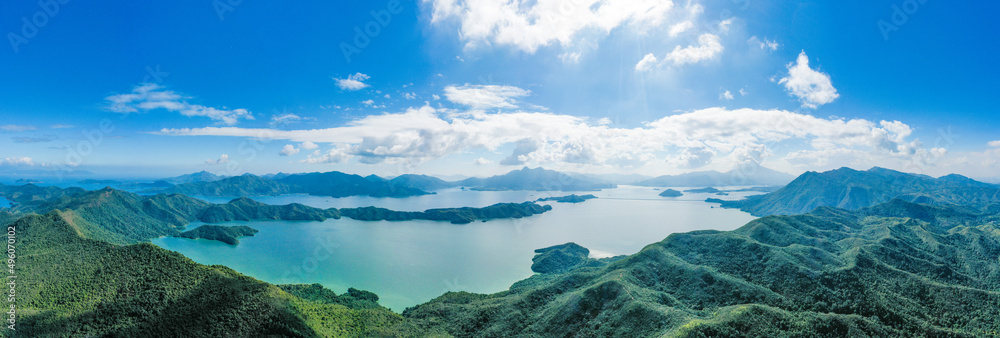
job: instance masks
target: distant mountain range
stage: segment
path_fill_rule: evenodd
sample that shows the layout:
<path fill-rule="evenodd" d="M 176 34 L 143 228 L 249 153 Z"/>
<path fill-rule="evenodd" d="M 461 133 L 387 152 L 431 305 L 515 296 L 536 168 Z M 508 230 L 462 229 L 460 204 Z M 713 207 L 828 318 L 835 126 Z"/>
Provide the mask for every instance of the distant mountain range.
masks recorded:
<path fill-rule="evenodd" d="M 614 188 L 618 185 L 612 183 L 598 182 L 551 170 L 540 168 L 525 168 L 486 178 L 470 178 L 462 180 L 449 182 L 428 175 L 402 175 L 389 181 L 404 186 L 424 190 L 434 190 L 457 187 L 462 187 L 474 190 L 493 191 L 523 190 L 534 191 L 593 191 Z"/>
<path fill-rule="evenodd" d="M 795 177 L 789 174 L 759 166 L 752 169 L 742 170 L 735 169 L 724 173 L 716 171 L 708 171 L 694 172 L 676 175 L 665 175 L 637 182 L 633 185 L 653 187 L 698 187 L 721 186 L 737 186 L 756 185 L 777 186 L 784 185 L 792 181 Z"/>
<path fill-rule="evenodd" d="M 942 205 L 947 204 L 981 208 L 1000 202 L 1000 185 L 979 182 L 963 176 L 954 174 L 936 178 L 924 175 L 909 174 L 882 168 L 877 167 L 864 171 L 845 168 L 820 173 L 816 172 L 806 172 L 784 187 L 774 192 L 762 195 L 750 196 L 743 200 L 731 201 L 718 201 L 725 207 L 737 208 L 758 216 L 798 214 L 808 212 L 820 206 L 827 206 L 854 210 L 887 202 L 895 198 L 918 203 Z"/>

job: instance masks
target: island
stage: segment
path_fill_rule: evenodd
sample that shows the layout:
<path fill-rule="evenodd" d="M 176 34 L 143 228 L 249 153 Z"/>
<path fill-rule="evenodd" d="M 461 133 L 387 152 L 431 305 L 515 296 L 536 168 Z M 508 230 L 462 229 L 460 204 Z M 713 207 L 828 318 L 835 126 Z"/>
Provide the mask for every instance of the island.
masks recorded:
<path fill-rule="evenodd" d="M 591 194 L 583 195 L 578 195 L 572 194 L 567 196 L 551 197 L 541 198 L 537 199 L 538 202 L 551 201 L 562 203 L 578 203 L 583 202 L 590 199 L 594 199 L 598 197 Z"/>
<path fill-rule="evenodd" d="M 473 208 L 469 207 L 457 208 L 429 209 L 423 212 L 401 211 L 395 211 L 383 208 L 373 207 L 351 208 L 340 209 L 341 215 L 357 220 L 366 221 L 398 221 L 421 220 L 448 221 L 454 224 L 467 224 L 477 220 L 484 220 L 504 218 L 521 218 L 543 213 L 553 209 L 550 205 L 540 205 L 533 202 L 525 202 L 523 203 L 500 203 L 481 208 Z"/>
<path fill-rule="evenodd" d="M 239 245 L 238 237 L 252 236 L 259 231 L 248 226 L 230 226 L 208 225 L 203 225 L 198 228 L 180 233 L 176 237 L 195 239 L 204 239 L 220 241 L 230 245 Z"/>
<path fill-rule="evenodd" d="M 86 179 L 78 181 L 79 184 L 84 184 L 105 185 L 116 185 L 121 184 L 121 182 L 114 180 L 110 180 L 90 179 Z"/>
<path fill-rule="evenodd" d="M 683 196 L 683 193 L 679 191 L 672 189 L 666 189 L 659 194 L 659 196 L 664 197 L 678 197 Z"/>
<path fill-rule="evenodd" d="M 685 192 L 694 193 L 717 193 L 721 192 L 721 191 L 713 187 L 705 187 L 707 188 L 693 189 L 685 190 Z"/>

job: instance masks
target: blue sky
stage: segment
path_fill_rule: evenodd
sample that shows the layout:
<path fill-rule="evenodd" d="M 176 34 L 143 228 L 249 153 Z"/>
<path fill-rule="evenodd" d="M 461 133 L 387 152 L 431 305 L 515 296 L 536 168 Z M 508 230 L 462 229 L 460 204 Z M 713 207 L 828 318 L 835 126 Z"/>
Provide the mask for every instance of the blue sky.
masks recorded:
<path fill-rule="evenodd" d="M 0 26 L 8 42 L 0 47 L 0 173 L 82 169 L 103 175 L 160 176 L 204 170 L 225 174 L 340 170 L 363 174 L 490 175 L 529 165 L 577 172 L 663 174 L 702 170 L 727 170 L 742 163 L 757 163 L 791 173 L 849 166 L 862 169 L 873 166 L 937 175 L 955 172 L 975 177 L 994 177 L 1000 151 L 1000 123 L 995 117 L 1000 31 L 991 17 L 1000 7 L 997 3 L 954 4 L 932 0 L 837 2 L 545 0 L 519 2 L 454 0 L 345 2 L 265 3 L 222 0 L 118 4 L 53 0 L 49 2 L 3 2 L 0 6 Z M 345 58 L 345 45 L 356 52 Z"/>

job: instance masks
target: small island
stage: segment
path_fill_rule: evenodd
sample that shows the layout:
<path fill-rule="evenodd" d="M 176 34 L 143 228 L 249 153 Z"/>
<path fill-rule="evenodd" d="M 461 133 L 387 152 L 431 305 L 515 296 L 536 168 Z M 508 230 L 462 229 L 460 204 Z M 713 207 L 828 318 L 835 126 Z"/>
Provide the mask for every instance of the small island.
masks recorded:
<path fill-rule="evenodd" d="M 177 237 L 193 239 L 204 239 L 220 241 L 231 245 L 235 245 L 239 244 L 238 237 L 248 236 L 252 236 L 259 231 L 247 226 L 230 226 L 208 225 L 203 225 L 198 228 L 180 233 Z"/>
<path fill-rule="evenodd" d="M 578 203 L 583 202 L 590 199 L 594 199 L 598 197 L 591 194 L 583 195 L 578 195 L 572 194 L 567 196 L 553 197 L 540 198 L 535 201 L 539 201 L 537 202 L 552 201 L 562 203 Z"/>
<path fill-rule="evenodd" d="M 683 196 L 683 193 L 679 191 L 672 189 L 666 189 L 659 194 L 659 196 L 664 197 L 678 197 Z"/>
<path fill-rule="evenodd" d="M 532 271 L 538 273 L 563 273 L 583 264 L 589 260 L 589 249 L 572 242 L 568 243 L 535 250 L 536 255 L 532 258 L 533 263 L 531 267 Z"/>
<path fill-rule="evenodd" d="M 721 192 L 721 191 L 713 187 L 707 187 L 705 188 L 695 189 L 685 190 L 685 192 L 696 193 L 717 193 Z"/>

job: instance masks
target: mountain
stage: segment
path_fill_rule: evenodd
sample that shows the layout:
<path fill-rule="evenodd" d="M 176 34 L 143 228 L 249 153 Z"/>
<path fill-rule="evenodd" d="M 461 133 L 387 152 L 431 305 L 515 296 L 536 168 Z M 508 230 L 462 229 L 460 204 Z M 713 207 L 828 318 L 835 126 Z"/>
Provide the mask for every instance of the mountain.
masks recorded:
<path fill-rule="evenodd" d="M 206 182 L 204 181 L 185 183 L 170 187 L 159 192 L 168 193 L 174 193 L 197 196 L 252 196 L 275 195 L 286 194 L 295 192 L 292 188 L 285 184 L 250 174 L 225 178 L 219 180 Z"/>
<path fill-rule="evenodd" d="M 540 205 L 533 202 L 525 202 L 523 203 L 500 203 L 481 208 L 464 207 L 460 208 L 429 209 L 422 212 L 411 212 L 393 211 L 388 209 L 373 207 L 351 208 L 339 209 L 342 216 L 358 220 L 369 221 L 379 221 L 383 220 L 394 221 L 423 220 L 448 221 L 454 224 L 467 224 L 477 220 L 484 220 L 510 218 L 517 219 L 543 213 L 553 209 L 548 205 Z"/>
<path fill-rule="evenodd" d="M 706 171 L 694 172 L 677 175 L 665 175 L 634 183 L 633 185 L 655 187 L 682 187 L 705 186 L 731 186 L 754 185 L 783 185 L 793 180 L 794 176 L 760 166 L 754 168 L 745 170 L 740 170 L 736 169 L 723 173 L 716 171 Z"/>
<path fill-rule="evenodd" d="M 814 172 L 806 172 L 784 187 L 774 192 L 762 195 L 750 196 L 743 200 L 731 201 L 721 201 L 723 207 L 738 208 L 758 216 L 769 215 L 797 214 L 808 212 L 820 206 L 829 206 L 847 209 L 857 209 L 887 202 L 895 198 L 900 198 L 908 201 L 937 204 L 950 204 L 981 207 L 1000 202 L 1000 186 L 976 181 L 957 175 L 950 175 L 935 179 L 929 176 L 910 174 L 876 167 L 866 171 L 843 168 L 820 173 Z"/>
<path fill-rule="evenodd" d="M 617 184 L 624 185 L 634 185 L 635 183 L 651 179 L 654 177 L 638 174 L 595 174 L 573 173 L 567 172 L 566 174 L 574 178 L 597 183 Z"/>
<path fill-rule="evenodd" d="M 365 195 L 373 197 L 405 197 L 429 194 L 422 190 L 398 185 L 374 175 L 364 177 L 335 171 L 323 173 L 294 174 L 274 181 L 286 185 L 292 192 L 321 196 L 342 197 L 360 195 Z"/>
<path fill-rule="evenodd" d="M 569 175 L 555 171 L 538 168 L 532 169 L 525 167 L 519 170 L 515 170 L 506 174 L 485 178 L 472 178 L 455 182 L 459 186 L 471 188 L 477 190 L 497 191 L 516 190 L 545 191 L 593 191 L 603 189 L 616 188 L 615 184 L 593 182 L 574 178 Z"/>
<path fill-rule="evenodd" d="M 399 186 L 417 189 L 427 191 L 437 190 L 442 189 L 455 187 L 457 183 L 450 182 L 434 177 L 426 175 L 404 174 L 390 180 L 391 183 Z"/>
<path fill-rule="evenodd" d="M 212 182 L 227 178 L 227 176 L 220 176 L 206 171 L 202 171 L 196 173 L 188 174 L 175 177 L 167 178 L 160 180 L 166 182 L 176 185 L 188 183 L 201 182 Z"/>
<path fill-rule="evenodd" d="M 636 254 L 610 261 L 587 260 L 585 249 L 571 243 L 541 250 L 535 260 L 538 274 L 514 284 L 509 290 L 487 295 L 453 291 L 402 313 L 412 325 L 457 336 L 547 336 L 555 337 L 622 336 L 747 337 L 772 336 L 988 336 L 1000 329 L 1000 317 L 995 314 L 1000 302 L 1000 229 L 996 226 L 997 215 L 972 213 L 950 206 L 928 206 L 899 200 L 859 211 L 823 207 L 804 215 L 763 217 L 729 232 L 707 230 L 674 234 Z"/>

